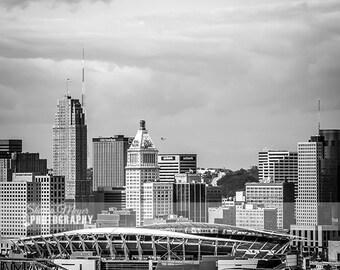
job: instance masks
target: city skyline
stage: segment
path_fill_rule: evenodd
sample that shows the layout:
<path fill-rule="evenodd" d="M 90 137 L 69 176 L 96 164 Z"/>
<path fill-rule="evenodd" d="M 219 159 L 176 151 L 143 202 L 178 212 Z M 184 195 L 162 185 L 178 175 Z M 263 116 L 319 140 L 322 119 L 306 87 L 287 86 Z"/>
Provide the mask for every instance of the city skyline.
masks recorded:
<path fill-rule="evenodd" d="M 317 100 L 321 99 L 321 129 L 338 129 L 340 112 L 339 94 L 340 84 L 340 56 L 339 52 L 340 4 L 336 1 L 241 1 L 161 1 L 106 1 L 39 1 L 20 0 L 0 2 L 0 33 L 2 37 L 0 44 L 0 139 L 18 138 L 23 140 L 23 151 L 37 152 L 52 165 L 52 128 L 57 100 L 66 95 L 66 79 L 71 78 L 69 86 L 71 98 L 81 99 L 82 53 L 85 48 L 85 80 L 87 99 L 87 117 L 90 166 L 92 154 L 91 139 L 100 136 L 107 137 L 119 134 L 134 136 L 136 123 L 141 119 L 146 120 L 156 146 L 160 153 L 197 153 L 199 167 L 224 167 L 234 169 L 245 168 L 257 164 L 258 151 L 265 148 L 296 151 L 298 142 L 304 142 L 312 135 L 317 133 Z"/>

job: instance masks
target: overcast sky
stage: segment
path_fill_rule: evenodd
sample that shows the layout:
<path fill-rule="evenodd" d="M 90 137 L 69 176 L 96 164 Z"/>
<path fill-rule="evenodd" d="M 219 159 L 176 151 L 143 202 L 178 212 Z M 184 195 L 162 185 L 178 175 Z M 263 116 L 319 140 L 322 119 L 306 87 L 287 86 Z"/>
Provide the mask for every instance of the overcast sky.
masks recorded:
<path fill-rule="evenodd" d="M 72 97 L 81 98 L 81 68 L 82 48 L 85 47 L 85 64 L 89 147 L 93 137 L 121 134 L 133 137 L 139 127 L 139 120 L 144 119 L 153 140 L 160 153 L 197 153 L 199 167 L 224 167 L 232 169 L 247 168 L 257 164 L 257 152 L 263 148 L 295 150 L 297 142 L 306 140 L 317 132 L 317 100 L 321 99 L 321 128 L 340 129 L 340 1 L 238 0 L 97 0 L 0 0 L 0 138 L 23 138 L 23 151 L 40 152 L 42 158 L 47 158 L 50 166 L 52 158 L 52 129 L 57 102 L 66 92 L 66 79 L 71 77 L 70 89 Z M 92 157 L 92 146 L 89 153 Z"/>

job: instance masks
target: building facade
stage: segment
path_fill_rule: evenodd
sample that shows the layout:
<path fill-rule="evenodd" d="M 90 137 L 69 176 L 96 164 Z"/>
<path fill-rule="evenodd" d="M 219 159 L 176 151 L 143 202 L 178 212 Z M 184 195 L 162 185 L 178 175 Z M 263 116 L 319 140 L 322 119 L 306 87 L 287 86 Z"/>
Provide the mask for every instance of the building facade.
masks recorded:
<path fill-rule="evenodd" d="M 27 153 L 14 153 L 12 154 L 11 163 L 11 169 L 13 173 L 21 173 L 30 172 L 39 175 L 46 175 L 47 173 L 47 159 L 40 159 L 39 154 L 40 153 L 29 153 L 25 152 Z"/>
<path fill-rule="evenodd" d="M 12 179 L 12 172 L 11 167 L 12 161 L 11 163 L 12 154 L 15 153 L 21 153 L 22 151 L 22 140 L 5 139 L 1 139 L 0 142 L 0 182 L 7 181 L 11 181 Z"/>
<path fill-rule="evenodd" d="M 93 190 L 96 191 L 99 186 L 103 186 L 118 187 L 125 186 L 125 168 L 127 164 L 127 151 L 131 143 L 133 138 L 129 137 L 124 137 L 124 135 L 115 135 L 114 137 L 104 138 L 92 138 L 93 146 Z"/>
<path fill-rule="evenodd" d="M 165 182 L 174 182 L 175 178 L 175 174 L 190 173 L 196 173 L 197 167 L 197 154 L 159 154 L 158 157 L 159 173 L 159 177 L 160 181 Z"/>
<path fill-rule="evenodd" d="M 173 184 L 170 182 L 148 182 L 143 184 L 142 203 L 142 217 L 143 221 L 158 218 L 160 218 L 171 215 L 173 212 Z"/>
<path fill-rule="evenodd" d="M 180 217 L 184 217 L 194 222 L 207 222 L 207 213 L 206 190 L 206 183 L 198 183 L 192 182 L 190 183 L 174 183 L 174 191 L 173 195 L 174 203 L 174 214 Z"/>
<path fill-rule="evenodd" d="M 236 206 L 236 226 L 247 228 L 250 228 L 256 230 L 277 230 L 277 208 L 269 208 L 259 207 L 255 205 L 249 204 L 244 205 Z"/>
<path fill-rule="evenodd" d="M 0 226 L 1 238 L 13 238 L 30 236 L 40 234 L 46 234 L 57 233 L 65 230 L 64 226 L 56 221 L 53 217 L 58 211 L 64 200 L 65 180 L 63 176 L 36 176 L 32 173 L 14 173 L 12 182 L 0 182 Z"/>
<path fill-rule="evenodd" d="M 126 208 L 133 209 L 136 213 L 136 225 L 139 226 L 143 225 L 143 201 L 144 183 L 153 182 L 157 181 L 159 178 L 159 170 L 157 162 L 158 152 L 146 128 L 145 121 L 141 119 L 140 123 L 140 127 L 128 151 L 126 171 Z"/>
<path fill-rule="evenodd" d="M 258 205 L 262 205 L 267 208 L 277 208 L 277 229 L 285 229 L 289 230 L 291 224 L 295 224 L 294 205 L 295 200 L 294 193 L 294 183 L 283 182 L 281 183 L 246 183 L 245 188 L 246 202 L 250 204 Z"/>
<path fill-rule="evenodd" d="M 269 182 L 280 183 L 286 181 L 295 183 L 297 186 L 298 176 L 298 156 L 297 152 L 284 150 L 269 150 L 265 149 L 260 151 L 258 155 L 258 159 L 259 179 L 260 182 Z"/>
<path fill-rule="evenodd" d="M 301 236 L 306 238 L 302 243 L 297 241 L 293 243 L 301 250 L 309 254 L 318 253 L 327 259 L 328 249 L 328 240 L 339 237 L 339 194 L 340 150 L 340 130 L 320 130 L 318 135 L 312 136 L 308 142 L 302 142 L 298 143 L 298 196 L 296 204 L 296 225 L 291 225 L 291 234 L 295 236 Z"/>
<path fill-rule="evenodd" d="M 87 180 L 87 127 L 85 121 L 85 115 L 81 104 L 78 99 L 72 99 L 70 95 L 66 95 L 62 99 L 58 100 L 53 129 L 53 174 L 57 176 L 65 176 L 65 196 L 67 201 L 87 202 L 92 188 Z"/>

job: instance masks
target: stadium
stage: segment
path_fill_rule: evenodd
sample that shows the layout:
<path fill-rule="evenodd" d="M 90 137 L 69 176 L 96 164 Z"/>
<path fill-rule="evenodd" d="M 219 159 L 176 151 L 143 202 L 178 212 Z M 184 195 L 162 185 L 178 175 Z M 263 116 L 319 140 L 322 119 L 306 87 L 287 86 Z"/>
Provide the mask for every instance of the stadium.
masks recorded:
<path fill-rule="evenodd" d="M 224 265 L 239 265 L 241 270 L 247 264 L 251 264 L 257 268 L 265 268 L 269 269 L 287 267 L 288 257 L 291 239 L 290 235 L 247 229 L 226 225 L 186 222 L 184 223 L 171 223 L 157 224 L 146 227 L 134 228 L 103 228 L 85 229 L 47 235 L 29 237 L 13 240 L 13 253 L 30 258 L 50 260 L 62 266 L 65 261 L 73 261 L 78 259 L 97 260 L 93 269 L 178 269 L 217 269 L 227 269 Z"/>

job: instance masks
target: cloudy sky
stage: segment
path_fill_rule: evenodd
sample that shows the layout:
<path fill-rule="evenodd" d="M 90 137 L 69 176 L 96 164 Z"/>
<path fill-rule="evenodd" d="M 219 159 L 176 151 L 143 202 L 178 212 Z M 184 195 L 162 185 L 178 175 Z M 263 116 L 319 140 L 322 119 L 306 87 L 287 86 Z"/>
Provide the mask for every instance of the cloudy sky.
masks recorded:
<path fill-rule="evenodd" d="M 81 98 L 81 68 L 82 48 L 85 48 L 85 61 L 89 145 L 93 137 L 120 134 L 134 136 L 139 126 L 139 119 L 146 119 L 148 129 L 160 153 L 198 153 L 198 166 L 205 167 L 247 168 L 257 164 L 257 152 L 263 148 L 296 150 L 297 142 L 306 140 L 317 131 L 317 100 L 321 99 L 321 128 L 340 128 L 340 1 L 250 0 L 63 0 L 0 0 L 0 138 L 22 138 L 24 151 L 38 152 L 51 163 L 52 155 L 52 129 L 57 102 L 66 92 L 66 79 L 71 77 L 70 89 L 72 97 Z"/>

